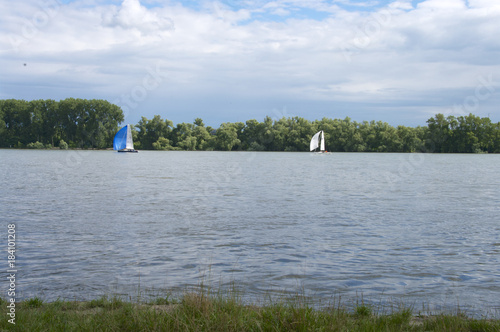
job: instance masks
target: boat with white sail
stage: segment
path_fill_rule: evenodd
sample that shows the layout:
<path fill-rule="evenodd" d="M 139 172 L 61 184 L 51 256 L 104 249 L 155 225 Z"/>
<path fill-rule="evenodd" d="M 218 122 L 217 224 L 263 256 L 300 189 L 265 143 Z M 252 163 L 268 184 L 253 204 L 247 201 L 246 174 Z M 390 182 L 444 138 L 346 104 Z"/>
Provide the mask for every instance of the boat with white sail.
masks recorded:
<path fill-rule="evenodd" d="M 131 129 L 131 125 L 127 124 L 127 125 L 120 129 L 116 134 L 113 141 L 113 149 L 119 152 L 126 152 L 137 153 L 138 151 L 134 149 Z"/>
<path fill-rule="evenodd" d="M 322 130 L 318 132 L 312 137 L 312 138 L 310 142 L 310 151 L 314 151 L 320 153 L 327 153 L 326 149 L 325 148 L 325 144 L 324 131 Z M 318 152 L 315 150 L 319 148 Z"/>

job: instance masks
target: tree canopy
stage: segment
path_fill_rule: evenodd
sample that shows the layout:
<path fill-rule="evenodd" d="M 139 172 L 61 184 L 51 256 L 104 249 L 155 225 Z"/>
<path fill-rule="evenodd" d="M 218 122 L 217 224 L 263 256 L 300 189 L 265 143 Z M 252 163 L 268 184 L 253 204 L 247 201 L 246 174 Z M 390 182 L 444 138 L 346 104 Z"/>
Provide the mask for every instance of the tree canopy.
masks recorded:
<path fill-rule="evenodd" d="M 117 130 L 119 125 L 124 119 L 122 109 L 104 100 L 89 100 L 69 98 L 58 102 L 51 100 L 38 100 L 28 101 L 11 99 L 7 100 L 0 100 L 0 147 L 14 147 L 21 148 L 37 142 L 46 146 L 59 146 L 61 141 L 69 142 L 71 148 L 94 148 L 101 149 L 109 147 Z"/>
<path fill-rule="evenodd" d="M 489 118 L 481 118 L 472 114 L 457 117 L 438 114 L 427 121 L 427 126 L 410 127 L 402 126 L 394 127 L 383 121 L 370 121 L 356 122 L 347 117 L 343 119 L 324 119 L 312 121 L 299 117 L 275 119 L 266 116 L 262 122 L 253 119 L 245 122 L 222 123 L 218 129 L 206 126 L 201 118 L 197 118 L 191 123 L 180 123 L 176 125 L 171 121 L 156 114 L 152 119 L 142 117 L 133 130 L 134 144 L 137 149 L 154 150 L 288 151 L 308 151 L 310 138 L 319 130 L 324 130 L 327 150 L 334 152 L 381 152 L 494 153 L 500 153 L 500 123 L 492 123 Z M 60 147 L 105 149 L 111 147 L 113 138 L 124 118 L 121 108 L 104 100 L 89 100 L 69 98 L 61 101 L 47 100 L 26 101 L 22 100 L 0 100 L 0 147 Z"/>

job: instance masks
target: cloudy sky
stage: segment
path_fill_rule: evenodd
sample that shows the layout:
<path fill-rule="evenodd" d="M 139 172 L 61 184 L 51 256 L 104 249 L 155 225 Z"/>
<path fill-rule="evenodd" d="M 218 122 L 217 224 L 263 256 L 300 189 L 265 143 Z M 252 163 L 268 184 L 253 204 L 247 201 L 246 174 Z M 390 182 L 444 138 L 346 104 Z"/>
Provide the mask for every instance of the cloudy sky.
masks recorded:
<path fill-rule="evenodd" d="M 426 120 L 437 113 L 459 116 L 471 113 L 500 122 L 500 1 L 496 0 L 371 0 L 367 1 L 351 0 L 204 0 L 26 0 L 14 1 L 0 0 L 0 99 L 63 99 L 68 98 L 105 99 L 122 107 L 128 123 L 137 123 L 141 116 L 151 117 L 158 114 L 175 122 L 191 122 L 199 116 L 207 124 L 217 127 L 227 121 L 263 120 L 266 115 L 276 118 L 298 116 L 310 119 L 351 117 L 355 121 L 382 120 L 394 125 L 426 125 Z"/>

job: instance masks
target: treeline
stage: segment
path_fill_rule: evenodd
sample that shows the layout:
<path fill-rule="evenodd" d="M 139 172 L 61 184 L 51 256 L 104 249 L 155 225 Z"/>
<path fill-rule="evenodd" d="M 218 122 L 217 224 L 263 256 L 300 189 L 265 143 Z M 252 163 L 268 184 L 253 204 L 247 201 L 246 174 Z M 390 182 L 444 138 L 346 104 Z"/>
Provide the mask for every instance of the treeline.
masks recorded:
<path fill-rule="evenodd" d="M 204 124 L 202 119 L 197 118 L 193 123 L 181 123 L 174 126 L 173 122 L 158 115 L 150 119 L 142 117 L 133 130 L 135 148 L 146 150 L 183 150 L 308 151 L 311 137 L 320 129 L 325 132 L 327 150 L 334 152 L 399 152 L 500 153 L 500 123 L 492 123 L 489 118 L 481 118 L 472 114 L 457 117 L 438 114 L 427 121 L 427 126 L 410 127 L 402 126 L 394 127 L 382 121 L 370 121 L 356 122 L 349 118 L 341 119 L 324 118 L 320 120 L 310 121 L 300 117 L 274 119 L 267 117 L 261 122 L 252 119 L 245 122 L 222 123 L 219 128 L 213 128 Z M 119 107 L 102 100 L 65 99 L 58 102 L 51 100 L 24 101 L 14 100 L 0 100 L 0 147 L 52 147 L 95 148 L 102 149 L 111 147 L 113 138 L 123 119 L 123 112 Z"/>
<path fill-rule="evenodd" d="M 150 120 L 143 117 L 136 126 L 133 134 L 136 147 L 140 149 L 167 150 L 217 150 L 272 151 L 308 151 L 310 140 L 313 134 L 320 130 L 325 132 L 327 150 L 334 152 L 433 152 L 478 153 L 483 152 L 496 153 L 500 152 L 500 123 L 493 124 L 489 118 L 483 118 L 473 115 L 455 117 L 438 114 L 427 121 L 428 127 L 412 127 L 400 126 L 394 127 L 384 122 L 366 121 L 360 123 L 347 118 L 342 120 L 325 118 L 311 122 L 301 117 L 283 118 L 276 121 L 267 116 L 262 123 L 254 119 L 245 122 L 224 123 L 217 129 L 206 127 L 201 119 L 197 119 L 192 123 L 181 123 L 176 126 L 168 119 L 163 120 L 159 115 Z"/>
<path fill-rule="evenodd" d="M 11 99 L 7 100 L 0 100 L 0 147 L 14 147 L 18 148 L 29 147 L 53 147 L 90 148 L 103 149 L 109 147 L 120 123 L 125 119 L 121 108 L 104 100 L 90 100 L 69 98 L 61 101 L 47 100 L 38 100 L 28 101 Z"/>

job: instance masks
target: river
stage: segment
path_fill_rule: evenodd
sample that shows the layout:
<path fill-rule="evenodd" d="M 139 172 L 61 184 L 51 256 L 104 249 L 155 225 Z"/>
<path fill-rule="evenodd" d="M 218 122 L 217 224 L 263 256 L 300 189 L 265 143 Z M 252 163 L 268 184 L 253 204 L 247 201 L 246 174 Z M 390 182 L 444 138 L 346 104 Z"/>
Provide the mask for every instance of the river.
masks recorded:
<path fill-rule="evenodd" d="M 283 292 L 304 294 L 324 303 L 336 298 L 374 302 L 402 302 L 419 309 L 424 307 L 437 310 L 459 306 L 465 310 L 498 316 L 500 309 L 500 155 L 337 153 L 332 154 L 252 152 L 187 152 L 141 151 L 137 154 L 123 154 L 110 151 L 0 150 L 0 214 L 6 239 L 9 224 L 16 224 L 17 299 L 38 296 L 48 301 L 59 299 L 90 299 L 103 295 L 140 296 L 149 292 L 160 294 L 165 290 L 184 290 L 202 283 L 222 288 L 235 286 L 250 298 Z M 1 261 L 1 276 L 6 280 L 7 254 Z"/>

